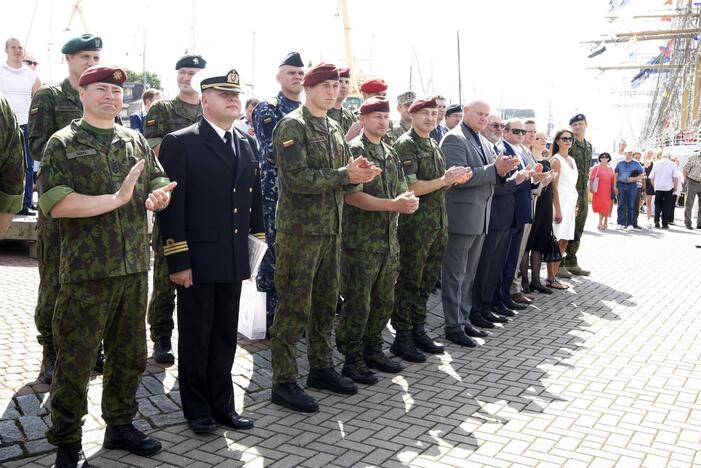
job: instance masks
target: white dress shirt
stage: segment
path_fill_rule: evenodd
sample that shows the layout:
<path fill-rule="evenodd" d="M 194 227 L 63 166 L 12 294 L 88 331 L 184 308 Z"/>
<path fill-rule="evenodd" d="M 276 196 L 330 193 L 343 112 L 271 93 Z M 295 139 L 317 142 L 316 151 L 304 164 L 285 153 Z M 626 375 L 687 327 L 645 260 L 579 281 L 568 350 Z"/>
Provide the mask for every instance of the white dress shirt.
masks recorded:
<path fill-rule="evenodd" d="M 664 158 L 655 163 L 649 177 L 652 180 L 655 191 L 667 191 L 675 189 L 675 183 L 674 178 L 677 177 L 677 167 L 669 158 Z"/>

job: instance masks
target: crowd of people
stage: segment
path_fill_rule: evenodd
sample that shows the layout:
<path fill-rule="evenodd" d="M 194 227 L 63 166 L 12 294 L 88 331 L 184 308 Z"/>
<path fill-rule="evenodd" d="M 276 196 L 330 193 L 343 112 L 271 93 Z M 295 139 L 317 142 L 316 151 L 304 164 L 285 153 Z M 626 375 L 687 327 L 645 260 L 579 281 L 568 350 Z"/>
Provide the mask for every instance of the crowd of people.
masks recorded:
<path fill-rule="evenodd" d="M 26 153 L 41 163 L 37 183 L 39 195 L 38 252 L 40 283 L 35 320 L 43 350 L 42 378 L 51 385 L 51 425 L 46 438 L 58 447 L 56 466 L 77 466 L 81 452 L 81 431 L 91 370 L 104 368 L 102 411 L 107 427 L 103 445 L 145 456 L 161 451 L 161 443 L 132 425 L 137 408 L 135 393 L 146 364 L 146 321 L 157 362 L 173 363 L 173 315 L 177 296 L 178 370 L 183 413 L 193 433 L 211 433 L 219 425 L 236 429 L 251 429 L 253 422 L 235 412 L 231 371 L 235 355 L 241 282 L 251 276 L 248 254 L 249 234 L 267 243 L 267 250 L 255 283 L 266 295 L 273 370 L 272 402 L 296 411 L 317 412 L 320 404 L 297 383 L 297 343 L 306 334 L 309 364 L 307 387 L 350 395 L 378 381 L 382 373 L 400 374 L 405 367 L 383 350 L 383 331 L 389 324 L 395 333 L 390 354 L 407 362 L 421 362 L 445 349 L 425 330 L 428 297 L 438 284 L 443 304 L 445 340 L 460 346 L 475 347 L 495 328 L 507 324 L 540 295 L 569 288 L 563 278 L 590 273 L 579 265 L 577 254 L 588 210 L 589 191 L 594 192 L 594 209 L 605 219 L 614 193 L 624 200 L 624 224 L 636 214 L 634 192 L 638 181 L 652 180 L 663 226 L 668 223 L 668 171 L 662 160 L 648 170 L 626 158 L 614 171 L 605 152 L 590 175 L 592 147 L 586 137 L 587 119 L 579 112 L 549 142 L 534 120 L 502 119 L 482 100 L 449 105 L 443 96 L 420 97 L 410 90 L 397 95 L 398 122 L 391 122 L 387 83 L 378 77 L 361 83 L 362 104 L 355 113 L 343 107 L 350 88 L 350 70 L 322 63 L 306 69 L 298 52 L 289 53 L 278 66 L 279 94 L 274 98 L 240 104 L 241 80 L 236 70 L 210 70 L 200 55 L 186 55 L 175 62 L 178 95 L 164 100 L 158 90 L 145 90 L 143 114 L 131 116 L 132 131 L 118 124 L 126 73 L 121 68 L 98 65 L 103 40 L 88 34 L 71 39 L 62 47 L 69 74 L 62 83 L 29 91 L 26 119 L 0 96 L 1 162 L 0 211 L 10 215 L 23 208 Z M 701 193 L 701 162 L 696 158 L 687 171 Z M 154 275 L 148 304 L 149 241 L 154 253 Z M 345 361 L 339 374 L 333 364 L 333 338 Z M 146 212 L 155 212 L 156 223 L 149 240 Z M 14 58 L 16 38 L 6 43 Z M 545 285 L 541 278 L 542 263 L 547 264 Z"/>

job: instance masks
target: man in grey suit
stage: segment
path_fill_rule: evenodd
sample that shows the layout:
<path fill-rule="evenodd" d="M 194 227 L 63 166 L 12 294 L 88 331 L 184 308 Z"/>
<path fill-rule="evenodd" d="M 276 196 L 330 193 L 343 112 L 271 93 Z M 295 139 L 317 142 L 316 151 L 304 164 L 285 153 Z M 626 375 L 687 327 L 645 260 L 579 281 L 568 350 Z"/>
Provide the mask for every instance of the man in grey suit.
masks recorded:
<path fill-rule="evenodd" d="M 442 271 L 442 300 L 445 319 L 445 331 L 447 339 L 459 345 L 473 347 L 478 344 L 470 337 L 485 337 L 487 333 L 473 327 L 468 320 L 472 304 L 472 288 L 482 246 L 488 225 L 494 185 L 502 183 L 506 174 L 518 165 L 518 160 L 504 155 L 496 156 L 492 144 L 479 133 L 486 128 L 490 108 L 485 102 L 477 100 L 465 106 L 463 121 L 445 135 L 440 145 L 446 159 L 446 167 L 457 166 L 471 167 L 474 176 L 466 183 L 454 186 L 447 190 L 445 197 L 448 217 L 448 245 L 443 258 Z"/>

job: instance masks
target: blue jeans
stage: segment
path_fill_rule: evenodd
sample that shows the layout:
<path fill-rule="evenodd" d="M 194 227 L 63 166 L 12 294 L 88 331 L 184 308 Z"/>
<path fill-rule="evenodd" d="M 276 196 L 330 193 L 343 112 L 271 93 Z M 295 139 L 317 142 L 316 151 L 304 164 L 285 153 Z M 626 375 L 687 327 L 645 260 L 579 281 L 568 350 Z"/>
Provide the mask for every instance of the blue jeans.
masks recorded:
<path fill-rule="evenodd" d="M 25 176 L 25 188 L 22 209 L 29 208 L 32 204 L 32 200 L 34 181 L 33 164 L 33 160 L 31 156 L 28 140 L 28 125 L 19 125 L 22 132 L 26 163 Z"/>
<path fill-rule="evenodd" d="M 622 226 L 634 226 L 634 213 L 636 208 L 635 203 L 637 189 L 637 185 L 634 183 L 622 183 L 618 182 L 617 186 L 619 194 L 618 199 L 618 210 L 617 223 Z"/>

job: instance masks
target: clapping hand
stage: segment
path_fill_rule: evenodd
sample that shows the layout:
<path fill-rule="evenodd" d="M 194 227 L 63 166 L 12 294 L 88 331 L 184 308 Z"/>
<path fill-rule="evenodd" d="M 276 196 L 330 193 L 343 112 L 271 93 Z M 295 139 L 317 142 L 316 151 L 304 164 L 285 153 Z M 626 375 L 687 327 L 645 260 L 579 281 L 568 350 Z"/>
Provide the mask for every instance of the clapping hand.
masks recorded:
<path fill-rule="evenodd" d="M 404 214 L 411 214 L 415 212 L 418 208 L 419 204 L 419 198 L 415 196 L 414 191 L 408 191 L 401 194 L 393 200 L 395 211 Z"/>
<path fill-rule="evenodd" d="M 352 184 L 366 183 L 371 181 L 382 172 L 382 170 L 364 157 L 360 157 L 356 158 L 350 157 L 347 166 L 348 175 Z"/>

